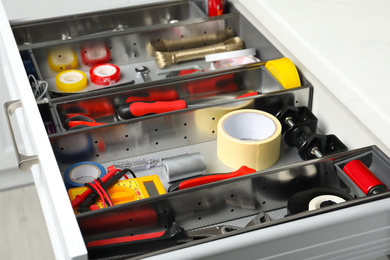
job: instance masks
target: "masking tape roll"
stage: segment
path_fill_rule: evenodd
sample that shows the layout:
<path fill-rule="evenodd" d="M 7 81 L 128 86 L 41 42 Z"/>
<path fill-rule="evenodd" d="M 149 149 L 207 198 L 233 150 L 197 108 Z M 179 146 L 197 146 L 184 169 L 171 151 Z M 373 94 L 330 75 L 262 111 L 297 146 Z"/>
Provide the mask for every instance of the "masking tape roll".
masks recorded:
<path fill-rule="evenodd" d="M 105 168 L 101 165 L 94 162 L 90 162 L 86 161 L 87 162 L 82 162 L 74 164 L 65 170 L 64 176 L 65 184 L 68 190 L 72 188 L 79 187 L 83 187 L 85 183 L 87 183 L 99 178 L 103 177 L 106 173 Z"/>
<path fill-rule="evenodd" d="M 308 209 L 309 211 L 321 208 L 327 206 L 327 205 L 338 204 L 346 201 L 346 200 L 338 196 L 332 195 L 320 195 L 322 196 L 318 196 L 312 199 L 309 203 Z M 325 203 L 325 205 L 322 204 Z"/>
<path fill-rule="evenodd" d="M 231 112 L 223 116 L 218 122 L 217 137 L 217 154 L 219 159 L 226 165 L 232 168 L 237 169 L 243 165 L 257 170 L 257 171 L 265 169 L 273 165 L 278 161 L 280 153 L 281 135 L 281 125 L 277 118 L 266 112 L 252 109 L 244 109 Z"/>
<path fill-rule="evenodd" d="M 55 80 L 57 88 L 60 91 L 70 93 L 79 91 L 84 89 L 87 85 L 87 78 L 86 74 L 82 71 L 76 70 L 68 70 L 60 73 L 56 75 Z"/>
<path fill-rule="evenodd" d="M 297 87 L 301 86 L 301 84 L 299 74 L 294 64 L 291 60 L 286 57 L 269 61 L 265 64 L 266 69 L 276 78 L 285 89 L 288 89 Z"/>
<path fill-rule="evenodd" d="M 107 85 L 111 85 L 117 83 L 120 79 L 120 68 L 117 66 L 113 64 L 100 64 L 102 65 L 97 65 L 91 68 L 90 71 L 90 79 L 93 84 L 107 86 Z"/>
<path fill-rule="evenodd" d="M 53 70 L 54 71 L 59 72 L 72 69 L 77 69 L 78 65 L 78 61 L 77 56 L 74 50 L 69 46 L 61 46 L 59 47 L 55 47 L 51 49 L 50 50 L 48 54 L 48 62 L 49 68 Z"/>

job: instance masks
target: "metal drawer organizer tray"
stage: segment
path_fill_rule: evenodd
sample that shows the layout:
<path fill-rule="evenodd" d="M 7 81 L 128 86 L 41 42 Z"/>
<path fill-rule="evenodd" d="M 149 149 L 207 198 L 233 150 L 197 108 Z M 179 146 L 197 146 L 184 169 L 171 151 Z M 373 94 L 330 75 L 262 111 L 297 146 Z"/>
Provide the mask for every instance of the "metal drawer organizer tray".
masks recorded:
<path fill-rule="evenodd" d="M 313 86 L 300 74 L 302 86 L 285 90 L 260 62 L 227 69 L 208 71 L 177 77 L 166 78 L 167 72 L 188 69 L 208 69 L 209 64 L 202 60 L 186 62 L 163 69 L 157 67 L 153 56 L 148 53 L 149 43 L 181 42 L 185 45 L 195 38 L 204 38 L 206 46 L 227 35 L 238 36 L 245 41 L 245 48 L 255 48 L 257 57 L 263 61 L 281 58 L 281 54 L 239 13 L 228 5 L 226 14 L 215 17 L 207 17 L 194 1 L 178 1 L 168 3 L 69 17 L 14 26 L 13 31 L 23 59 L 32 67 L 37 78 L 49 82 L 49 91 L 45 96 L 49 102 L 38 105 L 62 173 L 72 164 L 82 161 L 92 161 L 107 167 L 114 164 L 148 159 L 165 158 L 188 153 L 200 152 L 204 157 L 207 170 L 206 174 L 230 172 L 234 170 L 220 162 L 216 154 L 217 124 L 220 117 L 232 110 L 247 107 L 265 111 L 275 115 L 286 106 L 305 107 L 311 108 Z M 354 159 L 360 159 L 388 188 L 390 184 L 390 160 L 375 146 L 352 151 L 336 152 L 318 159 L 302 160 L 296 148 L 287 146 L 282 138 L 280 159 L 274 166 L 262 171 L 243 176 L 97 210 L 76 215 L 85 242 L 113 237 L 130 236 L 171 229 L 173 222 L 186 231 L 222 224 L 234 225 L 242 228 L 228 233 L 184 243 L 153 247 L 155 242 L 150 242 L 148 248 L 155 248 L 141 253 L 152 255 L 266 227 L 388 197 L 388 192 L 367 197 L 341 170 L 345 164 Z M 116 84 L 106 88 L 99 88 L 90 84 L 87 91 L 71 94 L 55 92 L 55 73 L 48 67 L 47 54 L 52 47 L 64 46 L 72 48 L 80 61 L 80 48 L 97 43 L 107 45 L 111 54 L 110 61 L 121 68 L 121 80 Z M 120 121 L 113 112 L 124 97 L 146 95 L 151 92 L 175 91 L 189 106 L 185 109 Z M 329 186 L 348 192 L 354 199 L 347 202 L 293 215 L 287 213 L 287 203 L 292 194 L 320 186 Z M 66 113 L 77 107 L 104 109 L 103 125 L 72 130 L 65 126 Z M 89 253 L 91 258 L 105 258 L 141 257 L 128 246 Z M 163 174 L 162 167 L 157 167 L 136 172 L 137 177 L 158 174 L 166 190 L 169 185 L 167 177 Z M 232 83 L 237 87 L 233 92 L 225 87 L 190 91 L 208 83 Z M 244 227 L 261 212 L 269 216 L 268 221 L 251 227 Z M 150 81 L 146 82 L 135 70 L 143 66 L 149 68 Z M 257 91 L 257 95 L 243 98 L 238 101 L 233 98 L 249 91 Z M 145 226 L 143 218 L 147 218 L 150 213 L 158 220 Z M 78 69 L 87 72 L 92 66 L 80 62 Z M 95 117 L 101 112 L 92 110 L 90 116 Z"/>

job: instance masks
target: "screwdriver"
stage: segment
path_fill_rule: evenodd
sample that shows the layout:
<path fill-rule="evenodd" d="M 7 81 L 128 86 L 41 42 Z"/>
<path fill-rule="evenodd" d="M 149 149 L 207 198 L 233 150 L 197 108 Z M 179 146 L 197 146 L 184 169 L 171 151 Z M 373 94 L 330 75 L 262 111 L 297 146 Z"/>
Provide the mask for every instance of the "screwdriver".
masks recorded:
<path fill-rule="evenodd" d="M 184 109 L 190 107 L 184 100 L 176 100 L 172 101 L 136 101 L 127 103 L 118 107 L 117 111 L 117 115 L 120 120 L 125 120 L 147 115 L 157 114 L 162 113 Z M 250 92 L 235 98 L 236 99 L 252 96 L 259 94 L 259 92 Z M 190 106 L 196 106 L 196 104 L 194 104 Z M 221 98 L 217 97 L 217 100 Z"/>
<path fill-rule="evenodd" d="M 171 184 L 172 185 L 168 188 L 168 192 L 176 191 L 198 186 L 201 185 L 214 182 L 232 178 L 245 175 L 248 174 L 254 173 L 257 171 L 254 169 L 250 168 L 246 166 L 242 166 L 237 170 L 235 171 L 230 173 L 216 174 L 206 175 L 199 177 L 192 178 L 185 180 L 178 181 Z"/>
<path fill-rule="evenodd" d="M 114 107 L 116 108 L 123 104 L 138 101 L 169 101 L 178 100 L 179 96 L 177 92 L 173 89 L 165 89 L 163 90 L 155 89 L 153 90 L 147 90 L 137 91 L 133 93 L 130 95 L 120 95 L 115 98 L 114 103 Z"/>
<path fill-rule="evenodd" d="M 201 71 L 203 70 L 195 69 L 190 69 L 186 70 L 182 70 L 170 71 L 166 76 L 166 78 L 168 78 L 180 76 L 187 75 L 200 71 Z"/>
<path fill-rule="evenodd" d="M 166 91 L 150 90 L 152 91 L 147 91 L 139 92 L 127 97 L 124 103 L 128 103 L 138 101 L 169 101 L 178 100 L 179 98 L 178 93 L 174 90 L 164 90 Z"/>
<path fill-rule="evenodd" d="M 174 101 L 150 101 L 130 102 L 125 104 L 118 107 L 117 111 L 117 115 L 120 120 L 125 120 L 137 117 L 156 114 L 174 111 L 187 108 L 187 103 L 183 100 L 176 100 Z"/>

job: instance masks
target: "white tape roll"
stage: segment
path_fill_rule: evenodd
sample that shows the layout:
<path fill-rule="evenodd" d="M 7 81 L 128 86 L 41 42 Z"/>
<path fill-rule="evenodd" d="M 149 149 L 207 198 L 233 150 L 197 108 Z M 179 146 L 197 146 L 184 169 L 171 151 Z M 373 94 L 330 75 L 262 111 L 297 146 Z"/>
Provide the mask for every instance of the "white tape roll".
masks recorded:
<path fill-rule="evenodd" d="M 257 170 L 257 171 L 265 169 L 271 166 L 277 162 L 280 154 L 281 132 L 281 125 L 277 118 L 266 112 L 252 109 L 244 109 L 231 112 L 223 116 L 218 122 L 217 137 L 217 150 L 218 158 L 226 165 L 232 168 L 237 169 L 243 165 Z"/>
<path fill-rule="evenodd" d="M 325 202 L 329 205 L 330 204 L 338 204 L 346 201 L 346 200 L 338 196 L 332 195 L 322 195 L 314 198 L 309 202 L 309 211 L 321 208 L 321 204 Z"/>

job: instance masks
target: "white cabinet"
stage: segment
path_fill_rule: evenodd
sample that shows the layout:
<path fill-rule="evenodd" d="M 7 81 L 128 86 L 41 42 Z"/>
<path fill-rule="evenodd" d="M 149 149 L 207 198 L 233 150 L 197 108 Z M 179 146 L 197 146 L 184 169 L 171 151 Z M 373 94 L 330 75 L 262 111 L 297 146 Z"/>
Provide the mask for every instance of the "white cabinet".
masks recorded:
<path fill-rule="evenodd" d="M 141 1 L 122 1 L 115 4 L 92 1 L 65 3 L 42 1 L 41 5 L 36 2 L 4 1 L 0 8 L 0 82 L 3 86 L 2 102 L 19 100 L 22 104 L 10 118 L 12 127 L 16 129 L 17 149 L 27 156 L 37 156 L 38 162 L 27 173 L 17 173 L 23 180 L 16 183 L 29 183 L 33 177 L 41 202 L 55 254 L 58 259 L 87 259 L 87 249 L 83 240 L 89 235 L 84 222 L 94 220 L 97 214 L 76 217 L 70 204 L 61 173 L 67 162 L 58 161 L 52 147 L 55 142 L 48 137 L 40 113 L 33 96 L 8 19 L 15 24 L 48 18 L 58 17 L 75 13 L 85 13 L 130 6 L 140 4 Z M 235 235 L 223 236 L 219 239 L 177 247 L 160 251 L 156 256 L 152 253 L 148 255 L 151 259 L 236 259 L 240 257 L 246 259 L 264 258 L 269 259 L 344 259 L 348 258 L 361 259 L 389 254 L 389 220 L 390 206 L 386 193 L 374 199 L 364 198 L 357 203 L 316 214 L 295 218 L 279 219 L 258 229 L 250 229 L 246 232 L 239 232 Z M 280 10 L 286 17 L 280 17 L 277 9 L 286 3 L 279 1 L 230 1 L 235 8 L 265 36 L 279 52 L 288 57 L 296 64 L 300 72 L 313 86 L 297 90 L 297 101 L 305 103 L 310 91 L 314 89 L 312 104 L 304 104 L 312 107 L 319 120 L 319 127 L 324 133 L 336 133 L 351 150 L 371 145 L 377 145 L 382 151 L 378 157 L 389 155 L 389 138 L 376 128 L 378 121 L 388 117 L 383 111 L 378 111 L 382 117 L 369 118 L 354 110 L 354 100 L 346 100 L 344 91 L 335 91 L 332 82 L 337 87 L 343 87 L 343 83 L 350 83 L 347 77 L 330 68 L 335 68 L 310 46 L 315 46 L 311 32 L 317 28 L 300 31 L 299 19 L 285 8 Z M 15 166 L 14 151 L 10 149 L 9 135 L 2 135 L 4 164 L 2 168 L 7 171 Z M 98 160 L 108 160 L 119 151 L 113 149 L 106 149 L 110 152 L 97 154 Z M 296 15 L 302 14 L 300 7 L 307 1 L 295 1 Z M 369 111 L 375 110 L 373 96 L 368 95 Z M 158 129 L 153 118 L 145 125 Z M 164 202 L 170 203 L 174 195 L 166 195 Z M 239 184 L 245 186 L 249 178 L 241 178 Z M 215 192 L 220 187 L 211 185 L 208 191 Z M 110 214 L 119 214 L 118 210 L 102 214 L 105 218 Z M 55 104 L 60 105 L 69 101 L 64 98 Z M 126 131 L 134 129 L 137 124 L 128 125 Z M 126 213 L 131 212 L 132 208 L 121 207 Z M 6 125 L 2 124 L 1 133 L 7 131 Z M 104 128 L 99 128 L 94 133 L 104 133 Z M 191 195 L 200 196 L 195 188 Z M 122 128 L 117 127 L 117 134 L 122 134 Z M 308 167 L 308 164 L 302 163 L 299 167 Z M 380 109 L 386 108 L 387 104 L 381 104 Z M 182 118 L 179 114 L 176 119 L 181 122 Z M 372 151 L 363 149 L 362 154 Z M 310 38 L 305 42 L 305 33 Z M 235 28 L 245 32 L 246 28 Z M 352 82 L 348 87 L 356 87 Z M 180 142 L 188 142 L 187 137 Z M 160 141 L 160 145 L 170 145 Z M 77 5 L 77 12 L 72 8 Z M 389 6 L 381 2 L 385 8 Z M 206 138 L 201 141 L 211 141 Z M 156 149 L 152 152 L 162 152 Z M 357 156 L 352 153 L 347 156 Z M 228 19 L 235 19 L 233 15 Z M 337 6 L 342 8 L 347 5 Z M 204 138 L 200 135 L 196 138 Z"/>
<path fill-rule="evenodd" d="M 5 115 L 3 112 L 0 116 L 0 120 L 2 123 L 0 127 L 0 136 L 1 156 L 1 168 L 0 173 L 1 179 L 0 186 L 0 190 L 7 189 L 24 185 L 33 183 L 33 179 L 31 174 L 22 171 L 18 168 L 16 159 L 15 158 L 15 153 L 8 126 L 7 125 Z M 4 103 L 10 100 L 12 100 L 7 89 L 3 87 L 1 98 L 1 103 Z M 4 74 L 1 74 L 2 77 L 0 81 L 5 82 Z M 18 145 L 22 147 L 22 143 Z"/>

